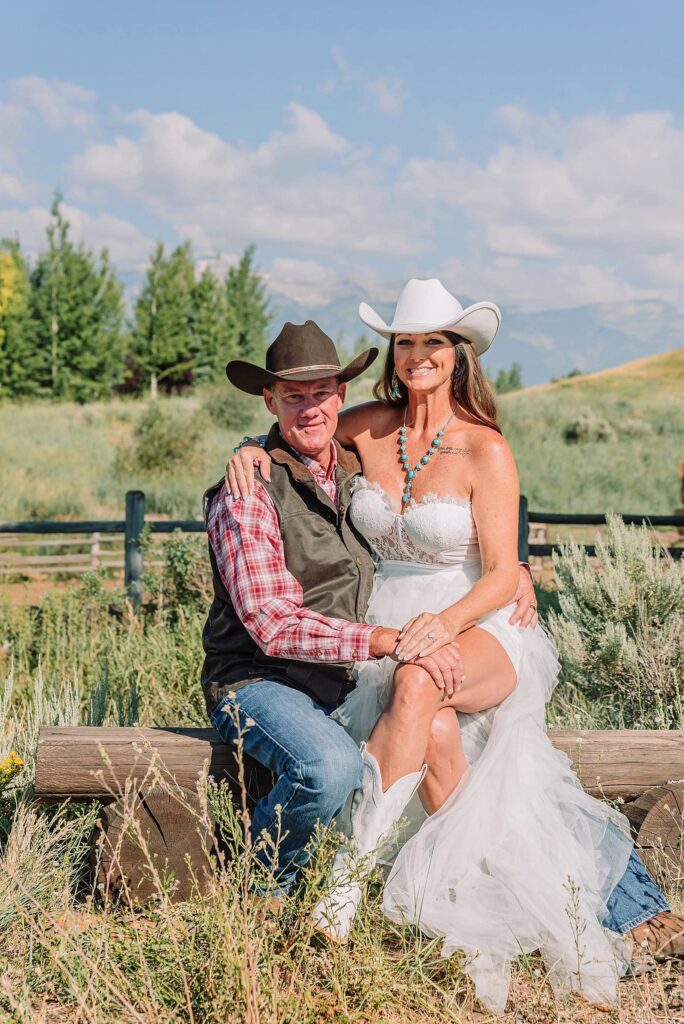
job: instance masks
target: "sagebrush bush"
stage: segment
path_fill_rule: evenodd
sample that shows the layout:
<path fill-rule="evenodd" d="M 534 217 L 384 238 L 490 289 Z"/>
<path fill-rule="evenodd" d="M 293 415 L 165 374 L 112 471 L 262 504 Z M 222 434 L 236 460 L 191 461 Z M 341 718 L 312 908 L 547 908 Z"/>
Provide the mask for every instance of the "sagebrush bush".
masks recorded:
<path fill-rule="evenodd" d="M 563 431 L 563 438 L 567 443 L 588 442 L 614 442 L 617 438 L 616 432 L 609 422 L 591 409 L 586 409 L 581 411 L 578 417 L 566 425 Z"/>
<path fill-rule="evenodd" d="M 570 542 L 554 558 L 558 589 L 558 611 L 550 610 L 547 618 L 549 630 L 561 656 L 563 683 L 597 708 L 599 720 L 624 727 L 681 728 L 684 724 L 684 562 L 673 560 L 655 544 L 647 529 L 625 526 L 618 516 L 610 515 L 606 535 L 597 537 L 596 554 L 599 561 L 598 572 L 583 549 Z"/>
<path fill-rule="evenodd" d="M 205 418 L 196 412 L 169 407 L 163 402 L 156 402 L 149 405 L 136 424 L 133 434 L 133 443 L 131 449 L 123 455 L 124 462 L 118 468 L 132 469 L 154 474 L 171 473 L 182 468 L 185 472 L 193 465 L 202 463 L 202 441 L 207 426 Z"/>

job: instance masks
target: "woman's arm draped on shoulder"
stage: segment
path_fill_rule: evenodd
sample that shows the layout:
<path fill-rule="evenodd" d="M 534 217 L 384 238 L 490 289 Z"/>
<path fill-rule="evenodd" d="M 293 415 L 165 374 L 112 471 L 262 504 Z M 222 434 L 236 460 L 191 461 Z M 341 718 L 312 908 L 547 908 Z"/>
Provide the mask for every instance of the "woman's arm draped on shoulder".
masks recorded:
<path fill-rule="evenodd" d="M 225 478 L 225 483 L 229 493 L 235 497 L 247 498 L 254 493 L 255 485 L 255 467 L 258 467 L 260 474 L 265 482 L 270 482 L 270 470 L 271 458 L 269 454 L 263 450 L 256 439 L 248 439 L 231 457 L 226 465 Z"/>

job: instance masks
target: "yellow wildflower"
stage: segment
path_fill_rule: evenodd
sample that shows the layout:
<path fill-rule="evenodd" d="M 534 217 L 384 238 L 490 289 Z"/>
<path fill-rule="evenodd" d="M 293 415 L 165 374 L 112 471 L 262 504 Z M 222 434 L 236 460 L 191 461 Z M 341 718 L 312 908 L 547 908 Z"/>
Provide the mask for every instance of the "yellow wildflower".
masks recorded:
<path fill-rule="evenodd" d="M 24 762 L 15 751 L 11 751 L 8 755 L 0 760 L 0 790 L 2 790 L 9 782 L 24 766 Z"/>

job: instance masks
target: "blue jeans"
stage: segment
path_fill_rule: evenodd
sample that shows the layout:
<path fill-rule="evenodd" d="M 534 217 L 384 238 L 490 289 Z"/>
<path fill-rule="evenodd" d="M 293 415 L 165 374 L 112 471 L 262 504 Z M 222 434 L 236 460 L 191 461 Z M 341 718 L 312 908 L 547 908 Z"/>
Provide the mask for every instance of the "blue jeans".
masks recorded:
<path fill-rule="evenodd" d="M 323 707 L 306 694 L 274 681 L 259 681 L 246 686 L 233 695 L 224 697 L 211 714 L 212 724 L 225 743 L 234 745 L 237 737 L 237 715 L 245 752 L 271 770 L 278 777 L 274 788 L 258 802 L 252 816 L 251 835 L 255 843 L 265 830 L 278 847 L 275 861 L 271 844 L 258 844 L 256 856 L 273 878 L 272 892 L 288 893 L 299 870 L 310 858 L 308 846 L 317 822 L 326 826 L 338 815 L 350 793 L 361 785 L 362 761 L 360 750 L 343 728 L 328 717 L 335 706 Z"/>
<path fill-rule="evenodd" d="M 670 908 L 662 892 L 650 878 L 643 863 L 635 850 L 632 850 L 628 864 L 622 877 L 612 892 L 607 902 L 607 913 L 602 923 L 604 927 L 614 932 L 623 934 L 657 914 Z"/>

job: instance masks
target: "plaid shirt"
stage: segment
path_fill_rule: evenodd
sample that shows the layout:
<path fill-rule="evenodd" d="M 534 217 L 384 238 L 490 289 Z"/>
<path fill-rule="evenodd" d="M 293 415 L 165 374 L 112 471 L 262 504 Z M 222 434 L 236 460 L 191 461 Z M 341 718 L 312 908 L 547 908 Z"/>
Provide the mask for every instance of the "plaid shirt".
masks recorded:
<path fill-rule="evenodd" d="M 225 486 L 218 492 L 209 510 L 207 530 L 221 579 L 244 626 L 263 652 L 270 656 L 305 661 L 343 662 L 368 660 L 370 636 L 376 627 L 324 616 L 303 606 L 303 592 L 300 583 L 287 569 L 277 512 L 270 495 L 258 480 L 253 495 L 245 499 L 231 497 Z M 336 468 L 337 458 L 335 447 L 331 443 L 332 457 L 327 470 L 310 458 L 295 452 L 333 502 L 337 502 Z"/>

